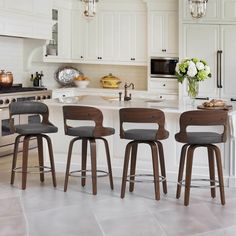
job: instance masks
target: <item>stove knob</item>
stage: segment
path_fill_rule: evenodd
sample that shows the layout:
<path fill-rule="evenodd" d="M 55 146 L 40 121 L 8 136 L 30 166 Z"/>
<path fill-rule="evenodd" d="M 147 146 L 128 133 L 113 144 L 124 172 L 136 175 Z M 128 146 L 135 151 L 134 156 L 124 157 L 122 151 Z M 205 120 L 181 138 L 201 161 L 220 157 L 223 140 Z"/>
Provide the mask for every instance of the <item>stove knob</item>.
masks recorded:
<path fill-rule="evenodd" d="M 10 101 L 12 102 L 16 102 L 16 99 L 14 98 Z"/>
<path fill-rule="evenodd" d="M 4 103 L 2 99 L 0 99 L 0 105 L 2 105 Z"/>
<path fill-rule="evenodd" d="M 42 95 L 42 99 L 46 99 L 46 98 L 45 94 L 43 97 Z"/>
<path fill-rule="evenodd" d="M 6 99 L 5 102 L 5 104 L 9 104 L 10 100 L 9 102 L 9 99 Z"/>
<path fill-rule="evenodd" d="M 40 100 L 41 98 L 42 97 L 38 96 L 37 95 L 36 100 Z"/>
<path fill-rule="evenodd" d="M 50 99 L 52 97 L 49 95 L 48 94 L 47 99 Z"/>

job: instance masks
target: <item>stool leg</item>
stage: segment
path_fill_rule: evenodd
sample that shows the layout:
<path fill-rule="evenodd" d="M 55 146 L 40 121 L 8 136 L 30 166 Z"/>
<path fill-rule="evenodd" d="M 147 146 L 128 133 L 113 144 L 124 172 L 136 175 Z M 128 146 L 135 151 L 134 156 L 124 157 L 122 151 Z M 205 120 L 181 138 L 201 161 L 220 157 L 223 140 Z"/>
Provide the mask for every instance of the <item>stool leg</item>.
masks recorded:
<path fill-rule="evenodd" d="M 91 139 L 89 140 L 90 142 L 91 161 L 92 177 L 92 185 L 93 195 L 96 195 L 97 193 L 97 171 L 96 154 L 96 143 L 95 139 Z"/>
<path fill-rule="evenodd" d="M 44 137 L 46 138 L 48 145 L 49 156 L 50 160 L 51 168 L 52 175 L 53 185 L 55 187 L 57 186 L 56 179 L 55 169 L 54 160 L 52 146 L 51 139 L 47 136 L 45 135 Z"/>
<path fill-rule="evenodd" d="M 114 189 L 113 180 L 112 172 L 111 161 L 110 157 L 109 146 L 107 140 L 103 138 L 100 138 L 104 141 L 106 152 L 107 161 L 109 176 L 110 186 L 112 190 Z"/>
<path fill-rule="evenodd" d="M 219 148 L 216 146 L 214 146 L 215 153 L 216 155 L 216 159 L 218 172 L 218 176 L 220 188 L 221 204 L 224 205 L 225 205 L 225 198 L 224 187 L 223 172 L 221 160 L 221 156 Z"/>
<path fill-rule="evenodd" d="M 22 190 L 26 189 L 27 174 L 28 158 L 28 150 L 30 137 L 29 136 L 25 136 L 23 140 L 23 148 L 22 165 Z"/>
<path fill-rule="evenodd" d="M 40 173 L 40 179 L 41 182 L 44 182 L 44 175 L 43 171 L 44 171 L 43 165 L 44 167 L 43 152 L 43 145 L 42 138 L 41 136 L 37 136 L 38 150 L 39 166 L 40 166 L 39 169 L 40 172 L 42 171 L 42 173 Z"/>
<path fill-rule="evenodd" d="M 82 139 L 82 152 L 81 167 L 82 167 L 81 170 L 81 174 L 82 176 L 81 181 L 81 185 L 84 187 L 86 183 L 86 171 L 87 155 L 87 144 L 88 140 L 86 139 Z"/>
<path fill-rule="evenodd" d="M 190 146 L 187 152 L 187 161 L 186 168 L 185 185 L 185 190 L 184 205 L 187 206 L 189 205 L 190 190 L 191 180 L 192 169 L 193 157 L 194 151 L 196 147 L 191 145 Z"/>
<path fill-rule="evenodd" d="M 209 170 L 210 179 L 211 181 L 210 180 L 211 192 L 211 197 L 214 198 L 215 198 L 216 194 L 215 187 L 214 189 L 215 185 L 215 182 L 212 181 L 215 181 L 215 174 L 214 159 L 214 153 L 212 148 L 209 144 L 207 147 L 208 153 Z"/>
<path fill-rule="evenodd" d="M 155 195 L 155 199 L 158 200 L 160 200 L 160 194 L 159 177 L 159 172 L 158 159 L 157 148 L 156 143 L 152 142 L 150 143 L 152 154 L 153 167 L 154 181 Z"/>
<path fill-rule="evenodd" d="M 12 163 L 11 178 L 11 182 L 10 182 L 12 186 L 14 183 L 15 176 L 15 172 L 14 170 L 16 167 L 17 158 L 19 143 L 21 136 L 17 136 L 15 140 L 14 149 L 13 159 Z"/>
<path fill-rule="evenodd" d="M 130 178 L 129 191 L 132 192 L 133 192 L 134 188 L 134 183 L 133 181 L 135 180 L 135 176 L 133 175 L 135 175 L 136 165 L 137 153 L 138 143 L 133 143 L 131 153 L 131 158 L 130 173 Z"/>
<path fill-rule="evenodd" d="M 132 142 L 131 142 L 127 144 L 125 151 L 124 163 L 123 170 L 122 182 L 121 191 L 121 198 L 124 198 L 125 194 L 126 183 L 127 179 L 127 175 L 129 162 L 129 158 L 132 145 Z"/>
<path fill-rule="evenodd" d="M 164 153 L 162 143 L 158 141 L 157 143 L 159 152 L 160 165 L 161 169 L 161 174 L 165 179 L 166 180 L 162 181 L 163 189 L 164 194 L 167 194 L 167 184 L 166 175 L 165 166 Z"/>
<path fill-rule="evenodd" d="M 76 139 L 75 138 L 70 141 L 68 153 L 67 160 L 66 172 L 65 177 L 64 188 L 64 192 L 68 191 L 67 190 L 69 176 L 70 168 L 71 159 L 72 153 L 73 145 Z"/>
<path fill-rule="evenodd" d="M 182 181 L 183 177 L 184 168 L 186 153 L 187 147 L 188 149 L 189 144 L 186 144 L 182 147 L 181 152 L 179 167 L 178 180 L 177 187 L 176 198 L 179 199 L 181 194 L 181 187 L 180 182 Z"/>

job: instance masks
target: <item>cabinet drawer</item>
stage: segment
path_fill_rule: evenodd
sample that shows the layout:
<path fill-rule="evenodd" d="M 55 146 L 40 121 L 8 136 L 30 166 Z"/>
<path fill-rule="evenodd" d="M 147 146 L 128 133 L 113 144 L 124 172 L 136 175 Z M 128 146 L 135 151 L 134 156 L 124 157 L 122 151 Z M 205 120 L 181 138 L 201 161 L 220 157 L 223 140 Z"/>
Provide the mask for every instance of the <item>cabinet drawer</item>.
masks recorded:
<path fill-rule="evenodd" d="M 152 77 L 149 81 L 149 91 L 155 91 L 164 92 L 177 93 L 178 91 L 178 83 L 176 79 L 152 79 Z"/>

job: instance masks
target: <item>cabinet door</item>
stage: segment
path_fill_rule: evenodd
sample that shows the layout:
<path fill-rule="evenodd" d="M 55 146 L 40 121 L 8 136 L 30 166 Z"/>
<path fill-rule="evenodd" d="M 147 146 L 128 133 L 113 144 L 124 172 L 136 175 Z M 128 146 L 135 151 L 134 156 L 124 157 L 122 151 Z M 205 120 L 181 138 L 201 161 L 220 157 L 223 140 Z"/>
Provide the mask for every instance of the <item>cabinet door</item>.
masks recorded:
<path fill-rule="evenodd" d="M 222 62 L 221 66 L 222 70 L 222 83 L 221 96 L 225 98 L 236 98 L 236 85 L 235 72 L 236 50 L 235 44 L 236 34 L 236 25 L 223 25 L 225 26 L 221 26 L 221 38 L 222 58 Z"/>
<path fill-rule="evenodd" d="M 19 0 L 11 0 L 9 1 L 10 0 L 6 1 L 7 10 L 12 10 L 16 12 L 18 12 L 22 14 L 23 13 L 32 13 L 33 11 L 33 0 L 21 0 L 19 3 Z"/>
<path fill-rule="evenodd" d="M 84 48 L 85 40 L 84 42 L 85 31 L 84 33 L 85 29 L 83 22 L 84 18 L 81 11 L 79 10 L 72 10 L 71 15 L 72 13 L 72 36 L 71 40 L 72 44 L 72 49 L 71 56 L 72 54 L 72 59 L 79 60 L 84 60 Z"/>
<path fill-rule="evenodd" d="M 99 12 L 99 54 L 100 60 L 105 61 L 110 61 L 114 60 L 114 39 L 115 29 L 116 31 L 114 23 L 114 18 L 115 16 L 113 12 L 103 11 L 105 12 L 100 11 L 102 12 Z"/>
<path fill-rule="evenodd" d="M 84 19 L 83 18 L 83 23 L 85 27 L 85 39 L 84 37 L 85 43 L 85 59 L 88 61 L 95 61 L 100 60 L 99 49 L 98 44 L 99 46 L 99 40 L 98 35 L 99 37 L 98 30 L 98 18 L 97 16 L 90 20 Z"/>
<path fill-rule="evenodd" d="M 219 25 L 207 25 L 191 24 L 187 24 L 183 26 L 183 45 L 184 53 L 183 57 L 190 58 L 198 57 L 197 58 L 206 60 L 209 65 L 211 69 L 212 77 L 206 80 L 199 83 L 199 96 L 208 97 L 218 97 L 217 80 L 217 62 L 216 64 L 217 51 L 219 48 Z"/>
<path fill-rule="evenodd" d="M 224 20 L 231 21 L 235 21 L 236 19 L 236 0 L 221 0 L 221 5 L 222 3 L 221 9 L 221 13 L 223 21 Z"/>
<path fill-rule="evenodd" d="M 46 17 L 51 19 L 52 4 L 52 0 L 33 0 L 33 3 L 34 13 L 38 15 Z"/>
<path fill-rule="evenodd" d="M 156 11 L 150 13 L 150 45 L 149 54 L 152 56 L 177 56 L 178 54 L 178 13 L 175 11 Z"/>

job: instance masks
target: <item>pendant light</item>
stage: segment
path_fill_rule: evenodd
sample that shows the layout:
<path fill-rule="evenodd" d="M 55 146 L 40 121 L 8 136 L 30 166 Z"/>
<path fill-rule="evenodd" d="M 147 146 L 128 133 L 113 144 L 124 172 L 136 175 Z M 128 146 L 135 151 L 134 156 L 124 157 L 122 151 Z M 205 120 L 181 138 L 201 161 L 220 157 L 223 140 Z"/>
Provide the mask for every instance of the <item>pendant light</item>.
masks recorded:
<path fill-rule="evenodd" d="M 197 18 L 197 19 L 202 17 L 205 16 L 207 8 L 207 4 L 208 0 L 189 0 L 189 3 L 190 13 L 193 18 Z"/>
<path fill-rule="evenodd" d="M 96 14 L 96 3 L 100 0 L 81 0 L 84 4 L 84 16 L 87 17 L 94 17 Z"/>

